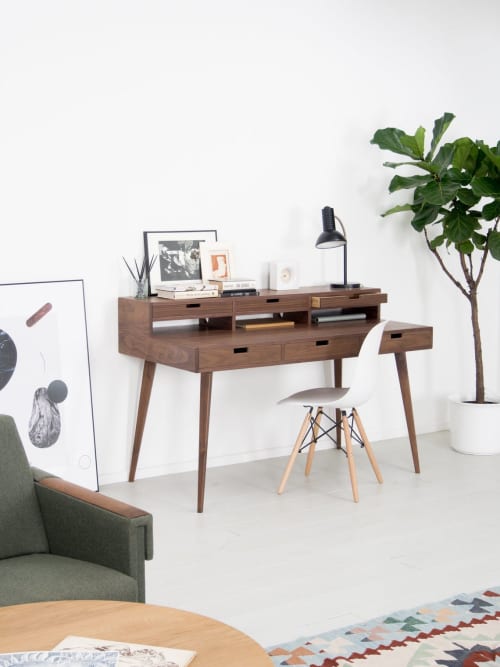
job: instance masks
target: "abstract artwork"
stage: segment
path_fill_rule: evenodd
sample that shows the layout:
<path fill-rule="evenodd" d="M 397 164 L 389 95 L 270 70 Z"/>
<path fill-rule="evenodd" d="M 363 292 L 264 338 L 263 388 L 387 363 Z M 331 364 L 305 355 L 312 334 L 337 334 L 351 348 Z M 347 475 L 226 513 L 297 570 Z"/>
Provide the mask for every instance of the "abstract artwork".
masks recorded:
<path fill-rule="evenodd" d="M 98 489 L 87 335 L 83 280 L 69 280 L 48 282 L 0 284 L 0 413 L 11 415 L 14 419 L 29 460 L 32 465 L 94 490 Z"/>

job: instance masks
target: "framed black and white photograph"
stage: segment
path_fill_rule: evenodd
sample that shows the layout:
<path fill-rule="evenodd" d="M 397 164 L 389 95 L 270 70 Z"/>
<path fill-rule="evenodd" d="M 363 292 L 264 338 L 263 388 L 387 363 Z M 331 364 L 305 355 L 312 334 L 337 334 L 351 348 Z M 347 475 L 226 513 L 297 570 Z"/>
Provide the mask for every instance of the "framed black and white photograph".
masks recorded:
<path fill-rule="evenodd" d="M 220 243 L 204 243 L 201 249 L 201 272 L 203 281 L 212 280 L 230 280 L 233 276 L 231 250 L 227 245 Z"/>
<path fill-rule="evenodd" d="M 30 464 L 75 483 L 93 490 L 98 489 L 96 456 L 83 280 L 0 284 L 0 398 L 1 412 L 13 416 Z"/>
<path fill-rule="evenodd" d="M 144 231 L 144 240 L 146 266 L 150 265 L 152 257 L 157 255 L 157 259 L 148 275 L 149 295 L 155 295 L 159 286 L 171 288 L 175 286 L 184 287 L 201 283 L 202 279 L 200 256 L 200 249 L 203 244 L 208 242 L 212 243 L 217 240 L 217 230 L 186 230 L 182 231 Z"/>

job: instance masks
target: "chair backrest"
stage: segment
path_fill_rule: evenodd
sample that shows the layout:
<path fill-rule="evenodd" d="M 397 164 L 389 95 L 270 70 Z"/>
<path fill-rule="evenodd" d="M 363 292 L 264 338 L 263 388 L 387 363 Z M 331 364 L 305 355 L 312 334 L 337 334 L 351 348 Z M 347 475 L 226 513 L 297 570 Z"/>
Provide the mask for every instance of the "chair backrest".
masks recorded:
<path fill-rule="evenodd" d="M 33 553 L 48 552 L 48 544 L 40 510 L 36 496 L 31 469 L 14 421 L 10 416 L 0 414 L 0 558 L 4 558 Z"/>
<path fill-rule="evenodd" d="M 359 354 L 357 358 L 352 380 L 349 387 L 348 391 L 342 399 L 343 403 L 347 404 L 351 407 L 355 407 L 360 405 L 367 401 L 372 395 L 375 389 L 377 377 L 379 351 L 381 339 L 386 325 L 386 321 L 381 321 L 374 326 L 367 334 L 361 346 Z"/>

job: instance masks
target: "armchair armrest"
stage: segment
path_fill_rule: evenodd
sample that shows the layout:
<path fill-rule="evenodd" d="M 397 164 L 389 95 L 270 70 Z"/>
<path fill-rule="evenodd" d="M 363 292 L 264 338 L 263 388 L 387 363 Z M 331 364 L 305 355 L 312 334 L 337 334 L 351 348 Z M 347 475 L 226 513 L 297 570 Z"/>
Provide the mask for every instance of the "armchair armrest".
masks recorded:
<path fill-rule="evenodd" d="M 36 468 L 32 468 L 37 496 L 40 506 L 51 553 L 96 563 L 125 573 L 135 578 L 138 583 L 140 599 L 144 602 L 145 594 L 145 561 L 153 558 L 153 534 L 152 515 L 148 512 L 114 499 L 101 493 L 92 491 L 49 474 Z"/>

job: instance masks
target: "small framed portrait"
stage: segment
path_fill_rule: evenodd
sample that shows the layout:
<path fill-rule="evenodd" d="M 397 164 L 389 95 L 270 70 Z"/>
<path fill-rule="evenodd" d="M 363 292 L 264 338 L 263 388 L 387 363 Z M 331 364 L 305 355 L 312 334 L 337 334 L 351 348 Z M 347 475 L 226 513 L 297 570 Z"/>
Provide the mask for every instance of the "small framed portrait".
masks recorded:
<path fill-rule="evenodd" d="M 208 243 L 215 243 L 217 239 L 217 230 L 186 230 L 182 231 L 143 231 L 144 241 L 144 250 L 146 261 L 146 267 L 150 266 L 153 256 L 157 256 L 157 261 L 153 265 L 148 276 L 148 292 L 150 296 L 156 294 L 159 286 L 171 288 L 176 287 L 186 287 L 201 283 L 202 279 L 201 263 L 200 259 L 201 247 Z"/>
<path fill-rule="evenodd" d="M 216 243 L 206 243 L 201 246 L 201 273 L 203 281 L 212 280 L 229 280 L 232 276 L 232 261 L 230 248 L 225 244 L 214 242 Z"/>

